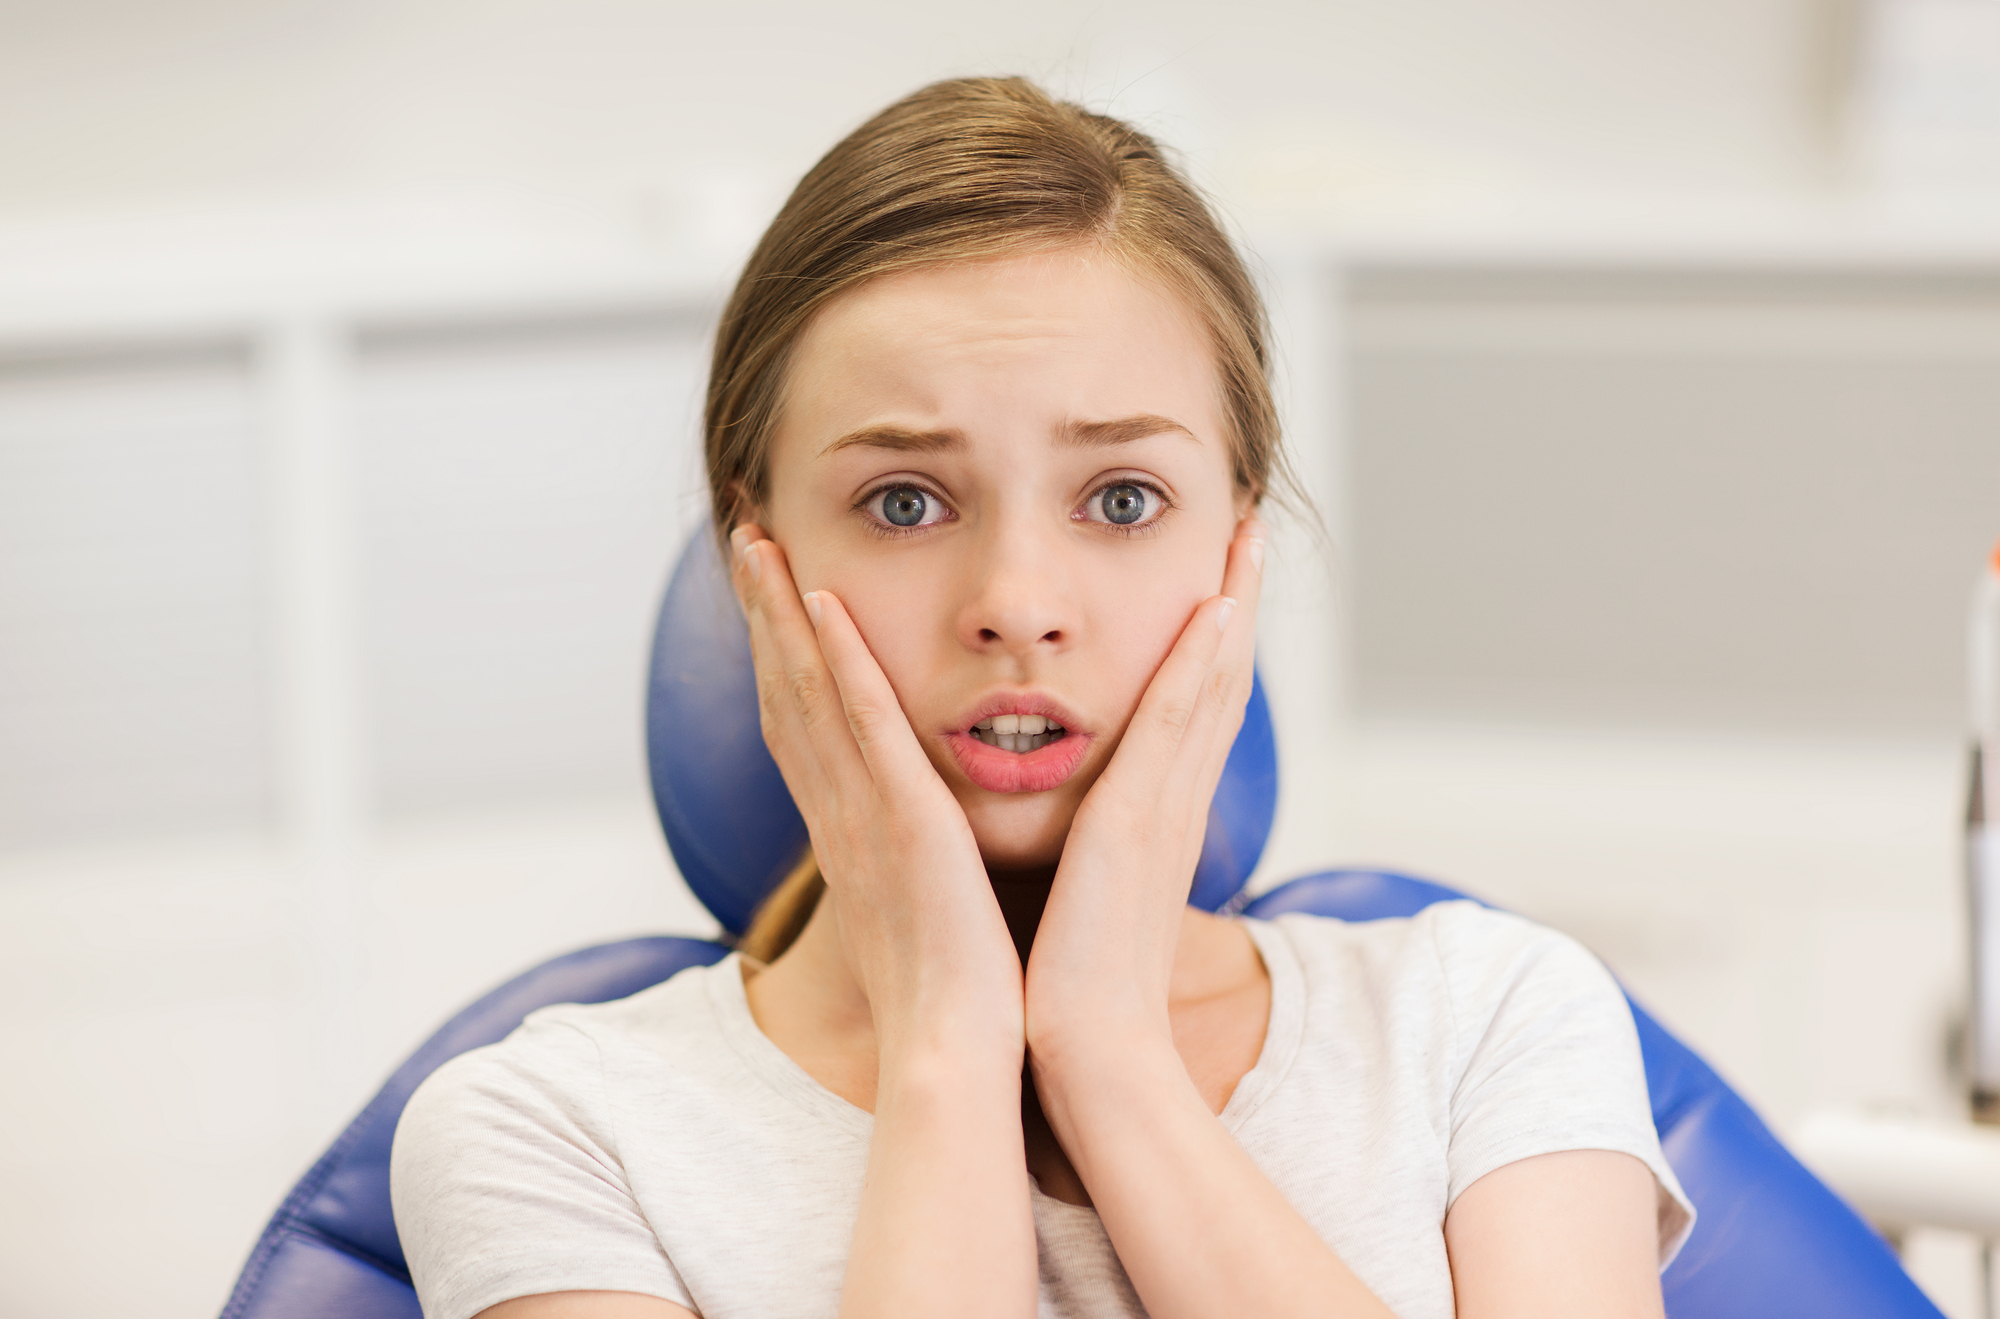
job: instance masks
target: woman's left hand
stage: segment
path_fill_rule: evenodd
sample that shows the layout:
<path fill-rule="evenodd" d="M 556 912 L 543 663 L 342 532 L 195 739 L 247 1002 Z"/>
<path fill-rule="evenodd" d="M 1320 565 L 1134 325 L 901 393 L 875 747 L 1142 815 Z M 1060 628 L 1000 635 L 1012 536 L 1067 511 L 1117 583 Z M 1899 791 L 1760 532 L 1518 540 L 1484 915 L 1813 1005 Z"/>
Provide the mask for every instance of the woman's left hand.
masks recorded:
<path fill-rule="evenodd" d="M 1026 1035 L 1037 1070 L 1074 1049 L 1102 1057 L 1101 1042 L 1134 1039 L 1134 1030 L 1171 1042 L 1167 995 L 1187 899 L 1205 835 L 1210 804 L 1242 719 L 1252 685 L 1256 612 L 1264 550 L 1264 526 L 1253 517 L 1240 523 L 1228 551 L 1222 593 L 1200 603 L 1150 683 L 1107 767 L 1083 800 L 1071 827 L 1026 970 Z"/>
<path fill-rule="evenodd" d="M 1163 1319 L 1233 1313 L 1391 1319 L 1391 1313 L 1322 1240 L 1231 1135 L 1191 1078 L 1173 1040 L 1169 995 L 1186 906 L 1214 792 L 1241 722 L 1252 683 L 1255 612 L 1264 551 L 1262 526 L 1246 519 L 1231 543 L 1221 595 L 1202 601 L 1157 670 L 1114 755 L 1075 816 L 1028 963 L 1025 987 L 1026 1043 L 1040 1108 L 1087 1191 L 1122 1265 L 1148 1312 Z"/>

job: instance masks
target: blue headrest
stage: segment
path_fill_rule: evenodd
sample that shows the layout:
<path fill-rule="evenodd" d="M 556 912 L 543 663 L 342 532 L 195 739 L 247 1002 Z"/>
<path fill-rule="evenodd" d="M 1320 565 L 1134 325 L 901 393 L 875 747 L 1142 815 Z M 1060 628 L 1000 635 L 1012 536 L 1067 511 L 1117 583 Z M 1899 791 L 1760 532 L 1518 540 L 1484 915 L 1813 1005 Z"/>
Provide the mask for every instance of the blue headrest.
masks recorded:
<path fill-rule="evenodd" d="M 803 853 L 808 832 L 762 739 L 747 631 L 712 534 L 705 526 L 696 532 L 682 554 L 663 603 L 653 648 L 647 714 L 647 741 L 653 791 L 669 846 L 687 885 L 729 932 L 743 934 L 758 905 Z M 1189 902 L 1207 910 L 1219 909 L 1242 889 L 1263 850 L 1276 805 L 1276 755 L 1267 702 L 1259 679 L 1216 793 Z"/>

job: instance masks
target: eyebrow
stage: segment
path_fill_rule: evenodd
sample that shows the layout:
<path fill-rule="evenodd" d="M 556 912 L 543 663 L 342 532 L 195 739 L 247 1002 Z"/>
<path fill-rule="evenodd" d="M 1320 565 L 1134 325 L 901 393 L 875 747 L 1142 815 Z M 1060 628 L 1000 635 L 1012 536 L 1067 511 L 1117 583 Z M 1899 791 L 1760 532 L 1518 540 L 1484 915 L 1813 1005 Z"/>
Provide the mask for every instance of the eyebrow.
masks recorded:
<path fill-rule="evenodd" d="M 1113 447 L 1162 434 L 1178 433 L 1191 440 L 1197 438 L 1186 427 L 1171 419 L 1153 414 L 1139 414 L 1107 421 L 1071 421 L 1064 426 L 1058 441 L 1066 447 L 1087 448 Z M 964 451 L 968 443 L 963 433 L 956 430 L 915 431 L 895 426 L 871 425 L 846 434 L 821 451 L 823 457 L 851 447 L 861 446 L 906 452 L 947 453 Z"/>
<path fill-rule="evenodd" d="M 823 457 L 851 447 L 862 446 L 909 452 L 940 453 L 959 452 L 968 446 L 964 433 L 955 430 L 915 431 L 893 426 L 873 425 L 846 434 L 821 451 Z"/>
<path fill-rule="evenodd" d="M 1137 414 L 1127 417 L 1105 421 L 1073 421 L 1064 427 L 1060 442 L 1067 447 L 1093 448 L 1112 447 L 1168 433 L 1178 433 L 1190 440 L 1197 439 L 1189 429 L 1172 419 L 1152 414 Z"/>

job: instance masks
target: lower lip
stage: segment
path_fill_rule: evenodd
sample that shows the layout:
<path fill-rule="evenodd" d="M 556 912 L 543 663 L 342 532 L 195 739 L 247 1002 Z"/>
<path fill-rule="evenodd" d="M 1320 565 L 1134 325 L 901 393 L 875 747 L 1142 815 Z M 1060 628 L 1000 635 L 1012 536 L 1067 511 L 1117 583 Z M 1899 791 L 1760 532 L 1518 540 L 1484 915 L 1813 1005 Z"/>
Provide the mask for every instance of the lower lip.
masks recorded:
<path fill-rule="evenodd" d="M 1037 792 L 1055 789 L 1072 776 L 1082 762 L 1090 737 L 1071 732 L 1034 751 L 1023 753 L 1006 751 L 989 745 L 966 732 L 948 733 L 946 740 L 960 767 L 975 785 L 987 791 L 1007 793 Z"/>

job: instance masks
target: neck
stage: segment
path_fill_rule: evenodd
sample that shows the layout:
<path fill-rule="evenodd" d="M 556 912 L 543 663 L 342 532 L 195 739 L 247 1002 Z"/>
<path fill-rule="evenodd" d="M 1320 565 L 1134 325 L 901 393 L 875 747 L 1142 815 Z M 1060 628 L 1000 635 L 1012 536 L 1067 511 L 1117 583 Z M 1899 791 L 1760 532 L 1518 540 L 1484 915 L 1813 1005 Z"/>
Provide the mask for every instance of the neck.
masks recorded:
<path fill-rule="evenodd" d="M 798 939 L 770 967 L 748 967 L 746 977 L 754 1013 L 762 1024 L 778 998 L 788 997 L 813 1020 L 808 1028 L 829 1038 L 872 1037 L 872 1013 L 849 958 L 840 930 L 837 898 L 829 891 L 823 894 Z M 1031 869 L 999 871 L 990 874 L 996 899 L 1024 968 L 1053 884 L 1055 866 Z M 786 996 L 787 985 L 797 993 Z"/>
<path fill-rule="evenodd" d="M 749 967 L 746 982 L 750 987 L 753 1011 L 762 1018 L 760 1008 L 789 983 L 801 991 L 797 1002 L 810 1005 L 817 1028 L 834 1036 L 873 1033 L 866 996 L 849 960 L 840 929 L 837 898 L 829 891 L 823 893 L 804 930 L 789 948 L 768 967 Z M 1024 968 L 1053 885 L 1055 866 L 990 872 L 994 895 Z"/>
<path fill-rule="evenodd" d="M 989 873 L 997 902 L 1024 967 L 1027 963 L 1034 939 L 1051 891 L 1056 871 L 1052 865 L 1026 870 L 993 871 Z"/>

